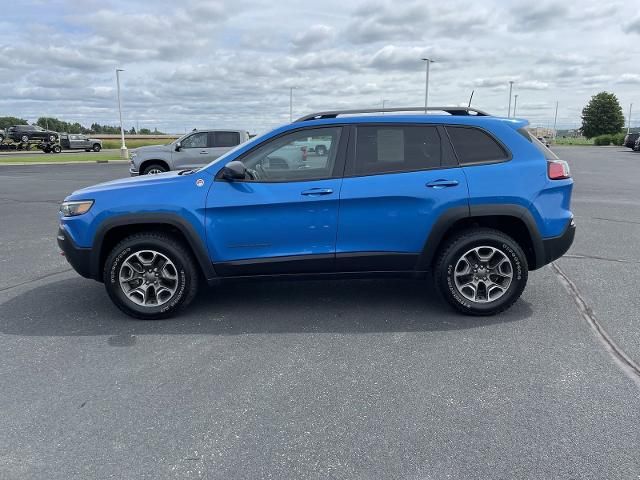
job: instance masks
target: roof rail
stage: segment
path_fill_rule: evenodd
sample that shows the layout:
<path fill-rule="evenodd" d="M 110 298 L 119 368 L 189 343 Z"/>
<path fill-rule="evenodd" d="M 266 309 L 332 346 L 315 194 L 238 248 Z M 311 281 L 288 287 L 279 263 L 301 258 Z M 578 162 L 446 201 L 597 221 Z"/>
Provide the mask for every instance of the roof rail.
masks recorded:
<path fill-rule="evenodd" d="M 405 107 L 383 108 L 358 109 L 340 110 L 320 112 L 309 114 L 298 119 L 294 122 L 300 122 L 312 120 L 334 118 L 340 115 L 374 113 L 401 112 L 414 112 L 437 111 L 442 111 L 455 116 L 464 116 L 468 115 L 485 116 L 489 116 L 487 112 L 470 107 L 448 106 L 450 107 L 429 107 L 425 109 L 425 107 Z"/>

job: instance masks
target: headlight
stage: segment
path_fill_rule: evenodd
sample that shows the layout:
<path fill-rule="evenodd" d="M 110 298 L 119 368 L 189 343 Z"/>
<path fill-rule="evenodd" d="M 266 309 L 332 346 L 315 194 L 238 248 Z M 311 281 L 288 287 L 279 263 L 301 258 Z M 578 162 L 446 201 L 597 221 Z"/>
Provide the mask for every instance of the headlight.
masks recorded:
<path fill-rule="evenodd" d="M 88 200 L 84 201 L 73 201 L 63 202 L 60 207 L 60 211 L 64 217 L 69 217 L 81 215 L 89 211 L 92 206 L 94 202 L 93 200 Z"/>

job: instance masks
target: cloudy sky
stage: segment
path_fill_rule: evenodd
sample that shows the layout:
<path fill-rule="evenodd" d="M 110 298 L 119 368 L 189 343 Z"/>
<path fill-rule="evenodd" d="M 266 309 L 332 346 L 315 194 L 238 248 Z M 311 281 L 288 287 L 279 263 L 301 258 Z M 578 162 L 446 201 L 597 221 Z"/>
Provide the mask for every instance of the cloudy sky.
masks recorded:
<path fill-rule="evenodd" d="M 40 116 L 54 116 L 88 125 L 93 122 L 118 124 L 114 68 L 123 68 L 122 81 L 125 128 L 137 126 L 179 133 L 195 127 L 239 127 L 258 133 L 289 121 L 289 86 L 294 89 L 294 117 L 313 111 L 340 108 L 387 106 L 423 105 L 424 99 L 424 65 L 419 58 L 427 56 L 436 60 L 431 69 L 430 105 L 466 104 L 473 89 L 475 107 L 506 116 L 509 80 L 514 80 L 514 94 L 518 94 L 518 115 L 529 119 L 533 125 L 552 125 L 555 102 L 559 100 L 558 127 L 578 126 L 582 107 L 597 91 L 608 90 L 618 95 L 626 114 L 630 102 L 636 102 L 640 125 L 640 2 L 566 1 L 388 1 L 183 0 L 179 1 L 44 0 L 20 2 L 20 8 L 2 8 L 0 23 L 0 116 L 11 115 L 34 121 Z"/>

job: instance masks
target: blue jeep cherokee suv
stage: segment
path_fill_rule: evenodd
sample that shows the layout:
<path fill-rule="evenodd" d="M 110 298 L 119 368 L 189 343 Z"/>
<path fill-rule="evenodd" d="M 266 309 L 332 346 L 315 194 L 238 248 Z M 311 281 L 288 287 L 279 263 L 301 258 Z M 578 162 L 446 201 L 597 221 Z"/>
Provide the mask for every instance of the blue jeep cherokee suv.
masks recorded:
<path fill-rule="evenodd" d="M 336 111 L 310 115 L 239 146 L 203 168 L 108 182 L 74 192 L 61 204 L 58 243 L 71 265 L 80 275 L 103 282 L 112 301 L 127 314 L 143 319 L 165 318 L 190 303 L 201 280 L 211 284 L 241 277 L 282 278 L 394 275 L 423 276 L 431 271 L 436 289 L 453 307 L 467 314 L 490 315 L 507 309 L 520 297 L 530 272 L 565 254 L 573 241 L 575 229 L 570 203 L 573 182 L 567 165 L 527 133 L 524 120 L 497 118 L 470 108 L 444 107 L 436 114 L 396 114 L 417 109 L 385 109 L 397 115 L 372 115 L 382 110 Z M 327 146 L 319 152 L 311 146 Z"/>

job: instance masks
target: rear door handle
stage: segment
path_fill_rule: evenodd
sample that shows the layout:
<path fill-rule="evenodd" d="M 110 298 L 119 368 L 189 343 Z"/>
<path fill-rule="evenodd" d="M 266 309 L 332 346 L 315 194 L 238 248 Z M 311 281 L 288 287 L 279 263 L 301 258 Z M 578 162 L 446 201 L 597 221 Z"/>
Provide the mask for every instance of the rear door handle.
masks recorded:
<path fill-rule="evenodd" d="M 201 153 L 199 154 L 208 154 L 209 152 L 205 150 L 203 150 L 199 152 Z"/>
<path fill-rule="evenodd" d="M 456 180 L 437 179 L 439 180 L 437 180 L 433 181 L 426 184 L 426 187 L 430 188 L 439 189 L 456 186 L 460 183 Z"/>
<path fill-rule="evenodd" d="M 330 188 L 311 188 L 313 189 L 306 190 L 300 193 L 303 195 L 308 196 L 315 196 L 332 194 L 333 192 L 334 191 Z"/>

